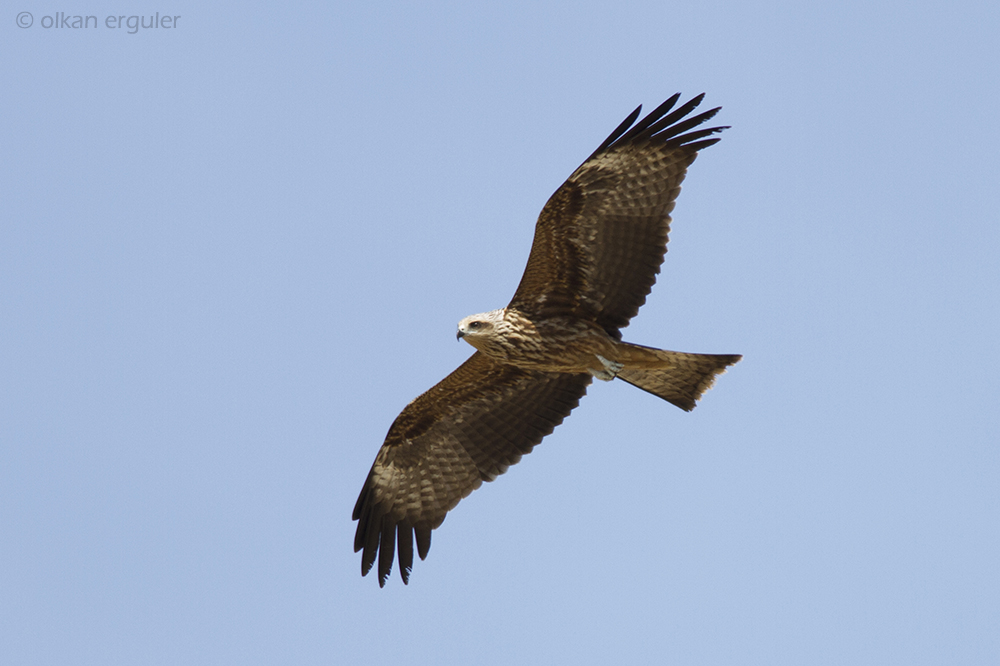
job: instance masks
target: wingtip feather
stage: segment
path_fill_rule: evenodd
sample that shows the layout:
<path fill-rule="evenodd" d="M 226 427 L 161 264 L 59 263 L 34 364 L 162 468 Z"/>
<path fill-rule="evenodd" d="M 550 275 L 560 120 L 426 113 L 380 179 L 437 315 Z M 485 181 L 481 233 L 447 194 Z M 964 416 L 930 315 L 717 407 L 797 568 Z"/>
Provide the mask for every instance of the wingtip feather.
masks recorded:
<path fill-rule="evenodd" d="M 720 111 L 722 107 L 716 107 L 685 120 L 686 116 L 699 106 L 705 97 L 705 93 L 698 94 L 671 112 L 680 97 L 680 93 L 676 93 L 647 115 L 636 122 L 641 112 L 641 105 L 626 118 L 591 155 L 588 160 L 607 150 L 636 141 L 656 140 L 679 147 L 683 146 L 695 152 L 718 141 L 698 143 L 696 148 L 694 142 L 709 134 L 719 132 L 729 127 L 720 127 L 684 134 L 688 130 L 709 120 Z"/>
<path fill-rule="evenodd" d="M 419 527 L 415 529 L 415 534 L 418 550 L 419 559 L 425 560 L 431 545 L 431 528 Z"/>
<path fill-rule="evenodd" d="M 400 575 L 404 584 L 408 584 L 409 575 L 412 569 L 413 559 L 413 529 L 407 523 L 401 523 L 398 525 L 397 538 L 397 543 L 399 567 Z"/>
<path fill-rule="evenodd" d="M 381 542 L 379 548 L 379 578 L 380 586 L 384 586 L 385 581 L 387 580 L 391 572 L 395 554 L 395 545 L 396 525 L 390 520 L 383 519 L 383 524 L 381 532 Z"/>

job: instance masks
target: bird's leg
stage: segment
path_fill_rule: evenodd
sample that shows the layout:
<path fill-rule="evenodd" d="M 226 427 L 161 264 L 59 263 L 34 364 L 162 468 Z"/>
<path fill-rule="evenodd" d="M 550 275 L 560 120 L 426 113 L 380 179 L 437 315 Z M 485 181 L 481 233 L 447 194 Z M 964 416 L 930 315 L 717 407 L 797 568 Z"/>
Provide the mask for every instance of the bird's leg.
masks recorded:
<path fill-rule="evenodd" d="M 604 368 L 600 370 L 590 369 L 591 374 L 599 380 L 610 381 L 614 379 L 620 371 L 624 368 L 624 364 L 611 361 L 607 359 L 599 354 L 594 354 Z"/>

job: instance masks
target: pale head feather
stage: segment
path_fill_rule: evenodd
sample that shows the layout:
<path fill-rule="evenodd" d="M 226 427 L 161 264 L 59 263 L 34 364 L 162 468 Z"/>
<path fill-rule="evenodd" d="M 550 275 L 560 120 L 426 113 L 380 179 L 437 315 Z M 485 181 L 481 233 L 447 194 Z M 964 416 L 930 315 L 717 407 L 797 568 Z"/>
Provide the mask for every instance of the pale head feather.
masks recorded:
<path fill-rule="evenodd" d="M 464 340 L 474 347 L 478 349 L 481 341 L 488 340 L 496 334 L 496 326 L 503 321 L 504 309 L 498 309 L 493 311 L 467 316 L 458 323 L 457 337 Z"/>

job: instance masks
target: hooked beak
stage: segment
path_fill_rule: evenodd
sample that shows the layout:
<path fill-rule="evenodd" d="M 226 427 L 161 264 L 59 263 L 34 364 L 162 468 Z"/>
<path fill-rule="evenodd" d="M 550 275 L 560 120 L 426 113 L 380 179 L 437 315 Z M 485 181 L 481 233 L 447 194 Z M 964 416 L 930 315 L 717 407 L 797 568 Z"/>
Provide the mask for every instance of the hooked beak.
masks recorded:
<path fill-rule="evenodd" d="M 456 333 L 456 340 L 460 340 L 464 337 L 465 333 L 460 329 L 458 329 Z"/>

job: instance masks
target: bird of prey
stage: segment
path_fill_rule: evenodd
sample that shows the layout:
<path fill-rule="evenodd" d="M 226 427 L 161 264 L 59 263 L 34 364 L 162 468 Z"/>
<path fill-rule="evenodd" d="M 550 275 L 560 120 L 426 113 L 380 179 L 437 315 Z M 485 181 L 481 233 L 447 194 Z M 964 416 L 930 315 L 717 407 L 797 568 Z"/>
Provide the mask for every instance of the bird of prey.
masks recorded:
<path fill-rule="evenodd" d="M 713 136 L 727 127 L 697 128 L 717 114 L 719 108 L 688 117 L 704 98 L 702 94 L 672 110 L 680 97 L 678 93 L 637 123 L 641 106 L 631 113 L 549 199 L 539 216 L 525 272 L 507 307 L 467 317 L 458 324 L 457 336 L 476 348 L 475 354 L 442 381 L 407 405 L 391 426 L 353 509 L 353 517 L 358 523 L 353 549 L 362 552 L 362 576 L 378 561 L 379 585 L 384 586 L 398 549 L 400 577 L 407 584 L 413 561 L 414 536 L 420 559 L 426 558 L 432 533 L 459 502 L 486 481 L 493 481 L 549 434 L 577 406 L 593 378 L 608 381 L 618 378 L 688 411 L 726 368 L 742 356 L 680 353 L 623 342 L 620 330 L 636 315 L 654 283 L 665 254 L 672 209 L 687 170 L 699 151 L 721 140 Z"/>

